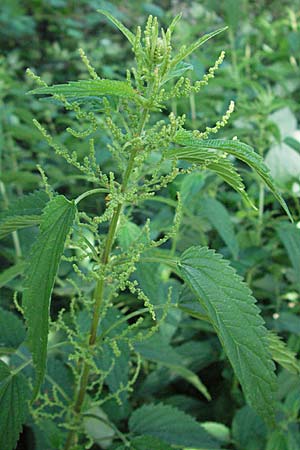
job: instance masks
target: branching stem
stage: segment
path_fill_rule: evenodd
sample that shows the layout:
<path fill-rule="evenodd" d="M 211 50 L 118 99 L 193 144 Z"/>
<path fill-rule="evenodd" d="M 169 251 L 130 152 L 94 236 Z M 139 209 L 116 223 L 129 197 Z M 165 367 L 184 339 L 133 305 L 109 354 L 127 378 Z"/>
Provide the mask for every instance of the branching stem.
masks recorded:
<path fill-rule="evenodd" d="M 100 320 L 101 310 L 105 285 L 105 273 L 103 273 L 96 286 L 94 293 L 95 304 L 94 307 L 94 311 L 91 325 L 88 345 L 91 349 L 96 341 L 98 325 Z M 102 267 L 105 267 L 108 263 L 110 254 L 113 246 L 119 221 L 123 208 L 123 204 L 120 202 L 115 210 L 112 218 L 110 224 L 104 249 L 101 258 Z M 84 362 L 78 390 L 75 399 L 73 411 L 76 419 L 76 417 L 80 414 L 87 388 L 90 369 L 90 366 L 88 362 Z M 127 188 L 131 173 L 134 167 L 134 162 L 139 148 L 135 147 L 131 153 L 123 179 L 121 190 L 124 194 Z M 76 429 L 71 429 L 68 434 L 64 449 L 65 450 L 70 450 L 76 441 L 77 433 Z M 143 109 L 137 133 L 138 137 L 142 134 L 148 115 L 149 109 Z"/>

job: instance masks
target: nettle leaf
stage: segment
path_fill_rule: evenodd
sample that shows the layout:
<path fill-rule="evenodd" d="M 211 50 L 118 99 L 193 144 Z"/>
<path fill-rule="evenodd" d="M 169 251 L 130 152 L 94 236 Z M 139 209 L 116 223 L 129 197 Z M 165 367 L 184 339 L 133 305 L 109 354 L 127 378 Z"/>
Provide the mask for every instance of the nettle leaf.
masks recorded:
<path fill-rule="evenodd" d="M 215 199 L 211 198 L 206 198 L 201 201 L 201 212 L 206 216 L 209 221 L 216 229 L 228 247 L 232 254 L 234 258 L 237 258 L 239 250 L 239 246 L 238 243 L 230 216 L 226 208 L 220 202 Z"/>
<path fill-rule="evenodd" d="M 244 200 L 246 204 L 255 209 L 257 209 L 249 197 L 245 190 L 245 186 L 240 175 L 237 171 L 233 164 L 226 158 L 220 158 L 218 161 L 208 164 L 207 167 L 210 170 L 215 173 L 237 192 L 241 195 Z"/>
<path fill-rule="evenodd" d="M 256 411 L 270 423 L 274 422 L 275 401 L 274 396 L 277 386 L 274 371 L 274 366 L 268 351 L 267 331 L 263 325 L 263 320 L 259 314 L 259 310 L 249 288 L 235 271 L 222 256 L 207 248 L 197 247 L 192 247 L 183 253 L 178 264 L 182 278 L 196 295 L 206 310 L 210 320 L 214 327 L 227 355 L 240 382 L 248 402 Z"/>
<path fill-rule="evenodd" d="M 229 27 L 224 27 L 211 32 L 204 35 L 189 46 L 182 46 L 178 53 L 172 60 L 170 65 L 170 69 L 171 69 L 177 66 L 177 64 L 181 62 L 182 60 L 186 58 L 191 54 L 197 49 L 210 39 L 222 32 L 226 30 Z"/>
<path fill-rule="evenodd" d="M 53 95 L 58 94 L 67 97 L 75 97 L 79 98 L 86 97 L 90 97 L 110 95 L 127 98 L 138 99 L 142 99 L 132 87 L 127 82 L 114 80 L 102 79 L 98 80 L 89 80 L 71 81 L 67 84 L 54 85 L 52 86 L 38 88 L 29 92 L 29 94 L 47 94 Z"/>
<path fill-rule="evenodd" d="M 181 147 L 168 150 L 165 154 L 168 159 L 181 159 L 204 168 L 206 168 L 214 172 L 218 175 L 228 184 L 241 195 L 247 204 L 256 209 L 247 194 L 241 176 L 236 170 L 233 164 L 225 157 L 212 150 L 206 151 L 208 149 L 202 150 L 197 147 L 190 146 L 192 147 Z"/>
<path fill-rule="evenodd" d="M 270 351 L 274 360 L 283 367 L 290 372 L 296 374 L 300 374 L 300 363 L 296 358 L 296 354 L 289 349 L 284 341 L 274 332 L 270 332 L 268 335 L 268 339 Z"/>
<path fill-rule="evenodd" d="M 300 289 L 300 229 L 296 225 L 288 223 L 283 223 L 278 226 L 277 231 L 279 237 L 285 247 L 294 270 L 296 277 L 296 281 Z"/>
<path fill-rule="evenodd" d="M 0 239 L 4 238 L 8 234 L 18 229 L 33 226 L 38 224 L 40 220 L 40 216 L 49 198 L 45 191 L 36 191 L 36 192 L 26 195 L 19 199 L 10 203 L 9 208 L 0 213 Z"/>
<path fill-rule="evenodd" d="M 19 275 L 23 273 L 25 266 L 25 264 L 22 260 L 14 265 L 2 271 L 0 275 L 0 288 L 4 286 L 12 280 Z"/>
<path fill-rule="evenodd" d="M 23 296 L 23 302 L 24 314 L 28 329 L 28 340 L 36 372 L 35 396 L 36 395 L 44 376 L 46 363 L 48 330 L 50 299 L 60 260 L 63 252 L 66 239 L 69 233 L 75 217 L 76 208 L 74 202 L 70 202 L 64 196 L 60 195 L 55 197 L 49 202 L 44 210 L 41 220 L 40 231 L 37 240 L 34 244 L 27 260 L 27 265 L 25 269 L 25 280 Z"/>
<path fill-rule="evenodd" d="M 0 308 L 0 354 L 3 349 L 10 350 L 17 349 L 26 338 L 26 332 L 25 327 L 21 319 L 17 315 L 5 310 L 2 308 Z"/>
<path fill-rule="evenodd" d="M 152 404 L 143 406 L 134 411 L 129 420 L 129 428 L 132 433 L 151 436 L 165 441 L 169 444 L 177 446 L 193 447 L 195 449 L 216 449 L 220 448 L 219 444 L 207 432 L 193 417 L 174 407 L 160 403 L 156 405 Z"/>
<path fill-rule="evenodd" d="M 19 373 L 15 374 L 11 372 L 7 365 L 0 361 L 0 444 L 1 450 L 13 450 L 15 447 L 24 422 L 25 422 L 28 412 L 28 402 L 30 394 L 26 378 L 23 374 Z"/>
<path fill-rule="evenodd" d="M 131 45 L 134 45 L 135 39 L 135 35 L 126 27 L 112 15 L 107 11 L 100 9 L 99 9 L 96 11 L 108 18 L 124 35 L 127 38 Z"/>
<path fill-rule="evenodd" d="M 241 450 L 250 450 L 265 449 L 267 434 L 267 428 L 261 418 L 257 415 L 253 409 L 247 405 L 242 408 L 236 412 L 232 424 L 232 435 L 237 448 Z"/>
<path fill-rule="evenodd" d="M 242 161 L 252 168 L 263 180 L 272 192 L 275 197 L 279 202 L 291 220 L 293 220 L 286 204 L 276 187 L 268 169 L 260 155 L 255 152 L 253 148 L 246 144 L 237 140 L 227 140 L 213 139 L 215 140 L 208 139 L 202 140 L 194 136 L 191 131 L 181 130 L 175 135 L 175 142 L 180 145 L 194 148 L 198 148 L 202 152 L 206 150 L 208 152 L 213 150 L 233 155 L 234 156 Z"/>

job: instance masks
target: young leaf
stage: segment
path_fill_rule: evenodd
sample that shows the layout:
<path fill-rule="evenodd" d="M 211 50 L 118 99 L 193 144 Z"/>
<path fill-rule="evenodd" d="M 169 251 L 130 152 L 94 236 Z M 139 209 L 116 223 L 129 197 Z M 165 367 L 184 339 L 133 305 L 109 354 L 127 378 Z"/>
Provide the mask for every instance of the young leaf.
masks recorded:
<path fill-rule="evenodd" d="M 33 193 L 25 196 L 11 203 L 8 209 L 0 213 L 0 239 L 1 239 L 11 232 L 21 228 L 33 226 L 38 224 L 40 220 L 40 216 L 44 207 L 49 199 L 45 191 L 37 191 Z"/>
<path fill-rule="evenodd" d="M 238 242 L 236 237 L 229 213 L 223 205 L 215 199 L 211 198 L 206 198 L 201 201 L 201 210 L 206 217 L 209 221 L 216 229 L 224 241 L 226 243 L 234 258 L 237 258 L 239 250 Z"/>
<path fill-rule="evenodd" d="M 0 360 L 0 443 L 1 450 L 12 450 L 15 448 L 22 426 L 26 419 L 28 411 L 27 403 L 29 398 L 29 390 L 26 378 L 21 373 L 13 374 L 6 365 Z"/>
<path fill-rule="evenodd" d="M 134 45 L 135 37 L 136 36 L 119 21 L 112 15 L 107 11 L 100 9 L 96 11 L 103 15 L 106 17 L 123 33 L 130 43 L 132 45 Z"/>
<path fill-rule="evenodd" d="M 49 202 L 44 210 L 41 221 L 40 230 L 37 240 L 33 246 L 27 261 L 27 265 L 25 269 L 25 282 L 23 296 L 23 303 L 24 313 L 28 329 L 28 338 L 30 349 L 32 353 L 33 361 L 36 371 L 36 382 L 34 395 L 36 395 L 42 382 L 44 375 L 46 363 L 50 298 L 59 264 L 63 251 L 65 242 L 75 217 L 76 208 L 73 202 L 68 201 L 64 196 L 61 195 L 54 198 Z"/>
<path fill-rule="evenodd" d="M 195 149 L 196 147 L 201 152 L 205 151 L 209 152 L 213 150 L 232 155 L 244 162 L 257 172 L 257 173 L 263 180 L 272 192 L 275 197 L 279 202 L 291 220 L 293 220 L 286 204 L 276 187 L 268 169 L 260 155 L 255 152 L 253 148 L 248 145 L 237 140 L 202 140 L 193 136 L 192 132 L 181 130 L 176 135 L 175 142 L 186 147 Z"/>
<path fill-rule="evenodd" d="M 10 351 L 18 348 L 25 339 L 26 337 L 26 331 L 23 323 L 21 319 L 17 315 L 5 310 L 0 307 L 0 354 L 3 349 Z"/>
<path fill-rule="evenodd" d="M 177 66 L 177 64 L 187 57 L 206 42 L 213 37 L 226 30 L 229 27 L 224 27 L 219 29 L 218 29 L 210 33 L 206 34 L 187 47 L 183 46 L 180 50 L 177 56 L 174 57 L 171 63 L 170 67 L 171 69 Z"/>
<path fill-rule="evenodd" d="M 99 80 L 88 80 L 72 81 L 67 84 L 63 84 L 37 88 L 29 92 L 29 94 L 47 94 L 53 95 L 58 94 L 67 97 L 76 97 L 78 98 L 111 95 L 128 98 L 142 99 L 132 87 L 127 82 L 114 80 L 103 79 Z"/>
<path fill-rule="evenodd" d="M 283 367 L 290 372 L 296 374 L 300 374 L 300 363 L 296 358 L 296 354 L 290 350 L 282 339 L 274 332 L 270 332 L 268 335 L 268 339 L 270 351 L 274 360 Z"/>
<path fill-rule="evenodd" d="M 263 325 L 263 320 L 259 315 L 259 311 L 248 287 L 230 266 L 228 262 L 222 259 L 222 256 L 207 248 L 192 247 L 184 252 L 178 264 L 182 277 L 198 298 L 206 310 L 210 320 L 214 327 L 244 391 L 247 400 L 256 411 L 270 423 L 273 423 L 275 406 L 274 394 L 276 390 L 276 378 L 274 372 L 274 365 L 268 352 L 267 332 Z"/>
<path fill-rule="evenodd" d="M 192 447 L 195 449 L 219 449 L 219 445 L 193 417 L 188 415 L 182 411 L 169 405 L 160 404 L 156 405 L 150 404 L 135 410 L 131 416 L 129 422 L 129 427 L 130 431 L 136 434 L 152 436 L 167 442 L 169 444 L 181 447 Z"/>
<path fill-rule="evenodd" d="M 296 277 L 296 281 L 300 289 L 300 229 L 296 227 L 296 225 L 288 223 L 283 223 L 278 226 L 277 231 L 279 237 L 285 247 L 294 270 Z"/>

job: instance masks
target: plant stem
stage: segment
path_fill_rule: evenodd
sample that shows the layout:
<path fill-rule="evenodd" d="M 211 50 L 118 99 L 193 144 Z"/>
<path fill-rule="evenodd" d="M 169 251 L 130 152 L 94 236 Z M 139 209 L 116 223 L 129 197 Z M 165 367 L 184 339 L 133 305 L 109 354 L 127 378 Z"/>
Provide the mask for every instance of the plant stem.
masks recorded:
<path fill-rule="evenodd" d="M 90 348 L 95 344 L 98 326 L 100 320 L 101 308 L 103 298 L 105 283 L 105 274 L 103 273 L 96 286 L 94 294 L 95 303 L 88 344 Z M 119 221 L 123 207 L 123 203 L 120 202 L 114 211 L 110 224 L 104 249 L 101 258 L 101 262 L 104 267 L 108 264 L 110 255 L 116 234 Z M 85 396 L 88 384 L 88 380 L 90 369 L 88 362 L 84 362 L 78 390 L 75 400 L 73 411 L 77 416 L 80 413 Z M 139 149 L 137 147 L 132 150 L 124 176 L 121 191 L 123 193 L 125 192 L 130 178 L 130 175 L 134 166 L 134 160 Z M 69 433 L 63 450 L 70 450 L 74 443 L 77 435 L 77 430 L 73 429 L 69 431 Z M 143 109 L 139 126 L 137 132 L 137 136 L 141 135 L 148 116 L 148 109 Z"/>
<path fill-rule="evenodd" d="M 75 199 L 75 204 L 77 205 L 80 201 L 89 196 L 94 195 L 97 193 L 101 192 L 108 193 L 109 191 L 108 189 L 104 188 L 97 188 L 85 192 L 79 196 Z"/>

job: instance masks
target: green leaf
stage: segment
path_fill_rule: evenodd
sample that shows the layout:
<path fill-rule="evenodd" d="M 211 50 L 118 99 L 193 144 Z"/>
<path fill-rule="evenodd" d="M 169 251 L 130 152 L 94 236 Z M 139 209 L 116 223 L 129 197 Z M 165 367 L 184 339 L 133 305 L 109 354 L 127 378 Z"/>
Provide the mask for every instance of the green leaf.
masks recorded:
<path fill-rule="evenodd" d="M 26 332 L 25 327 L 21 319 L 17 315 L 5 310 L 0 307 L 0 352 L 5 348 L 11 350 L 17 349 L 26 338 Z"/>
<path fill-rule="evenodd" d="M 125 220 L 119 228 L 117 237 L 120 247 L 124 250 L 128 250 L 132 244 L 136 241 L 141 233 L 141 229 L 134 223 L 126 219 Z"/>
<path fill-rule="evenodd" d="M 34 226 L 38 224 L 40 220 L 40 216 L 12 216 L 14 217 L 9 217 L 2 222 L 0 224 L 0 239 L 2 239 L 7 235 L 16 230 L 29 227 Z"/>
<path fill-rule="evenodd" d="M 193 70 L 193 65 L 184 62 L 180 62 L 178 65 L 166 73 L 166 75 L 163 80 L 162 85 L 174 78 L 177 78 L 183 76 L 183 75 L 186 71 Z"/>
<path fill-rule="evenodd" d="M 280 239 L 285 247 L 294 270 L 296 281 L 300 290 L 300 229 L 296 225 L 288 223 L 281 223 L 277 228 L 277 232 Z"/>
<path fill-rule="evenodd" d="M 181 159 L 197 165 L 204 169 L 206 168 L 218 174 L 221 178 L 241 195 L 247 204 L 255 208 L 245 191 L 245 187 L 241 177 L 234 167 L 232 163 L 227 159 L 213 150 L 208 151 L 199 149 L 198 147 L 182 147 L 169 150 L 166 153 L 166 157 L 170 159 Z"/>
<path fill-rule="evenodd" d="M 120 97 L 129 98 L 142 99 L 132 87 L 127 82 L 114 80 L 103 79 L 99 80 L 88 80 L 72 81 L 67 84 L 54 85 L 52 86 L 38 88 L 29 92 L 29 94 L 38 94 L 63 95 L 66 97 L 74 97 L 81 98 L 83 97 L 113 95 Z"/>
<path fill-rule="evenodd" d="M 13 374 L 6 365 L 0 360 L 0 443 L 1 450 L 13 450 L 15 447 L 24 422 L 25 422 L 28 412 L 28 407 L 29 391 L 26 378 L 21 373 Z"/>
<path fill-rule="evenodd" d="M 110 447 L 114 438 L 115 434 L 114 429 L 110 426 L 108 417 L 102 409 L 98 406 L 93 406 L 84 412 L 83 421 L 83 427 L 86 434 L 92 439 L 94 443 L 98 444 L 105 449 Z"/>
<path fill-rule="evenodd" d="M 299 153 L 300 153 L 300 142 L 294 138 L 289 136 L 285 138 L 283 142 Z"/>
<path fill-rule="evenodd" d="M 226 209 L 220 202 L 215 199 L 211 198 L 206 198 L 201 201 L 201 210 L 206 217 L 209 221 L 216 229 L 228 247 L 234 257 L 237 258 L 239 250 L 239 246 L 234 230 L 229 213 Z"/>
<path fill-rule="evenodd" d="M 285 343 L 276 333 L 270 332 L 268 335 L 268 339 L 270 351 L 274 360 L 283 367 L 290 372 L 296 374 L 300 374 L 300 366 L 299 362 L 296 358 L 296 354 L 289 349 Z"/>
<path fill-rule="evenodd" d="M 227 443 L 229 444 L 231 440 L 230 437 L 230 429 L 223 424 L 222 423 L 212 422 L 203 422 L 202 424 L 203 428 L 205 428 L 207 432 L 213 436 L 214 438 L 223 443 Z"/>
<path fill-rule="evenodd" d="M 155 405 L 145 405 L 134 411 L 129 420 L 129 427 L 130 431 L 136 434 L 148 435 L 165 441 L 169 444 L 181 447 L 192 447 L 196 449 L 216 449 L 220 448 L 218 444 L 193 417 L 188 415 L 182 411 L 169 405 L 159 404 Z"/>
<path fill-rule="evenodd" d="M 36 382 L 34 395 L 36 395 L 42 382 L 44 376 L 46 363 L 49 313 L 50 299 L 58 268 L 59 263 L 63 252 L 65 242 L 75 217 L 76 208 L 73 202 L 68 201 L 64 196 L 60 195 L 55 197 L 49 202 L 44 210 L 41 221 L 40 230 L 37 240 L 34 244 L 27 261 L 27 265 L 25 269 L 25 282 L 23 296 L 23 303 L 24 313 L 28 329 L 28 338 L 30 349 L 32 353 L 33 361 L 36 371 Z"/>
<path fill-rule="evenodd" d="M 265 449 L 266 439 L 267 433 L 267 429 L 264 423 L 258 415 L 247 405 L 242 408 L 235 413 L 234 419 L 232 425 L 232 432 L 234 440 L 236 444 L 236 448 L 240 450 L 252 450 Z"/>
<path fill-rule="evenodd" d="M 182 357 L 168 344 L 162 341 L 161 337 L 155 336 L 140 343 L 133 344 L 135 349 L 143 358 L 157 363 L 169 368 L 172 371 L 182 377 L 196 388 L 200 392 L 204 395 L 207 400 L 211 400 L 211 397 L 207 389 L 198 376 L 182 364 Z"/>
<path fill-rule="evenodd" d="M 12 280 L 19 275 L 23 273 L 25 265 L 26 264 L 22 261 L 21 261 L 16 264 L 4 270 L 0 275 L 0 288 L 4 286 Z"/>
<path fill-rule="evenodd" d="M 220 158 L 218 161 L 208 164 L 207 167 L 210 170 L 214 172 L 218 175 L 230 186 L 241 195 L 244 200 L 246 204 L 255 209 L 257 209 L 249 197 L 245 190 L 244 184 L 240 175 L 237 171 L 232 163 L 226 158 Z"/>
<path fill-rule="evenodd" d="M 279 202 L 291 220 L 293 220 L 286 204 L 276 187 L 268 169 L 260 155 L 255 152 L 253 148 L 248 145 L 237 140 L 202 140 L 193 136 L 192 132 L 181 130 L 175 135 L 175 142 L 188 148 L 192 147 L 193 149 L 198 148 L 198 150 L 202 152 L 204 151 L 209 152 L 213 150 L 232 155 L 239 159 L 256 171 L 256 172 L 263 180 L 272 192 L 275 197 Z"/>
<path fill-rule="evenodd" d="M 174 57 L 172 61 L 171 60 L 170 69 L 171 69 L 177 66 L 177 64 L 187 57 L 206 42 L 213 37 L 226 30 L 229 27 L 225 27 L 218 29 L 210 33 L 206 34 L 187 47 L 185 46 L 181 47 L 178 54 Z"/>
<path fill-rule="evenodd" d="M 263 320 L 259 315 L 259 311 L 248 287 L 236 273 L 226 260 L 222 260 L 222 256 L 207 248 L 192 247 L 184 252 L 178 264 L 182 277 L 198 298 L 206 310 L 210 320 L 214 327 L 244 391 L 247 400 L 254 409 L 269 422 L 273 424 L 275 405 L 274 394 L 276 390 L 276 378 L 274 372 L 274 365 L 268 352 L 267 332 L 263 325 Z"/>
<path fill-rule="evenodd" d="M 130 449 L 133 450 L 150 450 L 148 449 L 155 450 L 172 450 L 172 447 L 171 447 L 165 442 L 152 436 L 138 436 L 130 441 Z M 115 450 L 128 450 L 128 446 L 123 445 L 119 447 Z"/>
<path fill-rule="evenodd" d="M 147 243 L 147 237 L 145 231 L 133 222 L 124 217 L 120 226 L 118 230 L 117 238 L 120 246 L 123 250 L 128 250 L 132 244 L 137 244 L 135 243 L 140 242 Z"/>
<path fill-rule="evenodd" d="M 18 229 L 33 226 L 38 224 L 40 220 L 40 216 L 49 198 L 45 191 L 36 191 L 33 193 L 25 196 L 15 201 L 11 202 L 8 209 L 0 213 L 0 240 L 8 234 Z"/>
<path fill-rule="evenodd" d="M 135 35 L 128 29 L 119 21 L 112 15 L 107 11 L 100 9 L 99 9 L 96 11 L 103 15 L 106 17 L 122 32 L 131 44 L 132 45 L 134 45 L 135 39 Z"/>

